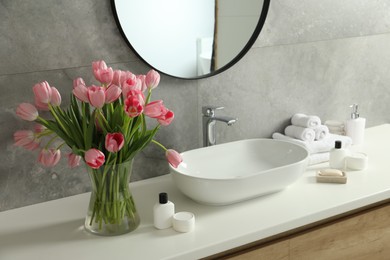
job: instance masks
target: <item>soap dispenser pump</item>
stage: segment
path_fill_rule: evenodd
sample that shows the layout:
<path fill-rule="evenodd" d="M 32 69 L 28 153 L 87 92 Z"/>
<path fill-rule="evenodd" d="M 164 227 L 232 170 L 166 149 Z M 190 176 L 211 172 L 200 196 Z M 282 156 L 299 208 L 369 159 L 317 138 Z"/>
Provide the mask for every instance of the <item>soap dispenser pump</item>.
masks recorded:
<path fill-rule="evenodd" d="M 358 104 L 353 104 L 352 106 L 351 104 L 352 111 L 350 119 L 347 120 L 346 125 L 346 135 L 352 138 L 352 144 L 357 145 L 362 144 L 364 141 L 364 134 L 366 119 L 359 116 L 358 109 Z"/>

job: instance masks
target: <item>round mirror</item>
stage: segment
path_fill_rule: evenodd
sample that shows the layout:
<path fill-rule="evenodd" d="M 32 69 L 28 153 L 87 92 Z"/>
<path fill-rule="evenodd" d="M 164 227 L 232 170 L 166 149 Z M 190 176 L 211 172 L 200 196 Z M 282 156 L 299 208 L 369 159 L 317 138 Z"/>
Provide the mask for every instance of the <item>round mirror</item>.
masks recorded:
<path fill-rule="evenodd" d="M 147 0 L 112 0 L 112 8 L 118 27 L 128 44 L 141 59 L 156 70 L 164 74 L 183 79 L 197 79 L 211 76 L 226 70 L 242 58 L 256 40 L 263 26 L 268 10 L 270 0 Z"/>

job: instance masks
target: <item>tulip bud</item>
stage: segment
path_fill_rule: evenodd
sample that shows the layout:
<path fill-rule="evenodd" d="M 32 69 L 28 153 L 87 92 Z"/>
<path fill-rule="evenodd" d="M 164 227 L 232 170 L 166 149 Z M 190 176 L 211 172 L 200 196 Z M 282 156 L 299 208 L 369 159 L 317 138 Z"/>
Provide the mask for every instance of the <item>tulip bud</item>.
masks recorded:
<path fill-rule="evenodd" d="M 113 153 L 117 152 L 122 149 L 122 148 L 124 144 L 124 137 L 122 133 L 109 133 L 106 135 L 105 142 L 105 147 L 107 150 L 108 151 Z"/>
<path fill-rule="evenodd" d="M 145 79 L 145 83 L 147 87 L 147 88 L 152 89 L 156 88 L 158 85 L 160 80 L 160 76 L 159 73 L 154 70 L 150 70 L 146 75 Z"/>
<path fill-rule="evenodd" d="M 88 166 L 89 166 L 94 169 L 97 169 L 104 164 L 105 160 L 105 158 L 104 154 L 100 151 L 96 149 L 92 148 L 93 149 L 89 149 L 86 153 L 85 151 L 84 159 Z"/>
<path fill-rule="evenodd" d="M 174 114 L 173 111 L 167 110 L 167 113 L 162 116 L 161 116 L 156 120 L 163 126 L 167 126 L 172 122 L 174 118 Z"/>
<path fill-rule="evenodd" d="M 19 105 L 16 110 L 16 114 L 22 119 L 28 121 L 33 121 L 37 119 L 39 114 L 36 108 L 36 107 L 28 103 L 23 103 Z"/>
<path fill-rule="evenodd" d="M 52 90 L 50 86 L 47 81 L 45 81 L 34 85 L 33 90 L 35 97 L 36 102 L 44 104 L 46 104 L 50 102 L 52 93 Z"/>
<path fill-rule="evenodd" d="M 172 149 L 168 149 L 165 154 L 168 161 L 174 168 L 177 168 L 178 166 L 183 160 L 180 154 L 176 151 Z"/>
<path fill-rule="evenodd" d="M 88 90 L 85 84 L 78 84 L 74 82 L 74 87 L 72 92 L 74 96 L 76 96 L 79 100 L 87 103 L 89 102 L 88 95 Z M 82 80 L 81 77 L 80 79 Z"/>
<path fill-rule="evenodd" d="M 139 79 L 141 86 L 141 91 L 144 92 L 147 88 L 145 81 L 146 75 L 137 75 L 137 79 Z"/>
<path fill-rule="evenodd" d="M 92 85 L 94 86 L 88 87 L 87 92 L 88 99 L 90 104 L 95 107 L 98 108 L 102 108 L 105 102 L 105 92 L 103 88 L 101 87 L 96 86 Z"/>
<path fill-rule="evenodd" d="M 112 82 L 114 74 L 113 70 L 111 67 L 107 67 L 106 63 L 103 61 L 96 61 L 92 63 L 93 73 L 96 79 L 103 84 L 108 84 Z"/>
<path fill-rule="evenodd" d="M 56 165 L 59 161 L 60 160 L 61 154 L 60 150 L 54 149 L 42 149 L 39 155 L 38 160 L 41 164 L 47 167 L 51 167 Z"/>
<path fill-rule="evenodd" d="M 14 133 L 14 137 L 15 145 L 18 146 L 22 147 L 28 150 L 34 150 L 38 148 L 40 144 L 38 140 L 36 139 L 33 131 L 29 130 L 19 130 Z"/>
<path fill-rule="evenodd" d="M 143 112 L 143 106 L 139 99 L 138 100 L 137 96 L 130 96 L 125 100 L 125 104 L 124 109 L 126 113 L 129 117 L 133 118 L 139 115 Z"/>
<path fill-rule="evenodd" d="M 86 85 L 84 81 L 81 77 L 79 77 L 73 80 L 73 88 L 75 88 L 81 85 L 82 86 L 86 87 Z"/>
<path fill-rule="evenodd" d="M 125 77 L 125 72 L 124 72 L 120 70 L 114 70 L 113 73 L 113 78 L 111 83 L 120 87 L 121 87 L 122 82 L 123 80 L 124 75 Z"/>
<path fill-rule="evenodd" d="M 61 104 L 61 96 L 58 90 L 54 87 L 50 88 L 52 89 L 51 101 L 49 102 L 54 106 L 60 106 Z"/>
<path fill-rule="evenodd" d="M 111 84 L 106 90 L 105 88 L 105 102 L 106 104 L 111 103 L 117 100 L 119 97 L 121 93 L 121 89 L 116 85 Z"/>
<path fill-rule="evenodd" d="M 147 104 L 144 109 L 144 114 L 149 117 L 153 118 L 157 118 L 165 115 L 168 111 L 163 104 L 163 101 L 161 100 L 157 100 Z"/>
<path fill-rule="evenodd" d="M 78 166 L 79 166 L 79 165 L 81 158 L 81 157 L 75 154 L 71 153 L 69 153 L 68 156 L 68 165 L 70 168 L 74 168 Z"/>

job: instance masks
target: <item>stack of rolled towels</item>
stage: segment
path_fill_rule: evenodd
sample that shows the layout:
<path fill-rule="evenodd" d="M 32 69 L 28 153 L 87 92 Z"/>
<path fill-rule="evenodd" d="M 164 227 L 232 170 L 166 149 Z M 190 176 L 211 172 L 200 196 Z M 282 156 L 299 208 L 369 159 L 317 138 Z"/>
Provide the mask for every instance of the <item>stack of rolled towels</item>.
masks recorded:
<path fill-rule="evenodd" d="M 347 136 L 329 133 L 329 128 L 325 125 L 321 124 L 321 120 L 318 116 L 302 114 L 303 113 L 297 113 L 292 116 L 291 120 L 291 124 L 286 127 L 283 134 L 281 133 L 275 133 L 271 136 L 275 139 L 285 140 L 293 142 L 303 146 L 310 152 L 309 163 L 311 165 L 328 161 L 329 159 L 329 153 L 332 148 L 334 148 L 336 139 L 342 141 L 344 149 L 352 144 L 351 138 Z"/>

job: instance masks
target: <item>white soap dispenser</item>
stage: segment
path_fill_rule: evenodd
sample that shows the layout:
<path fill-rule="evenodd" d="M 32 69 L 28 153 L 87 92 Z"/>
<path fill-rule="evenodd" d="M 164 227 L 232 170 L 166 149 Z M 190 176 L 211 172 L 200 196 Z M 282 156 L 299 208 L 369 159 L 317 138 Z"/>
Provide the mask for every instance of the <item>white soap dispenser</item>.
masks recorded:
<path fill-rule="evenodd" d="M 359 116 L 358 109 L 358 104 L 354 104 L 350 106 L 352 109 L 351 118 L 346 121 L 346 126 L 345 124 L 346 130 L 346 135 L 350 137 L 351 137 L 353 146 L 354 145 L 359 145 L 363 143 L 364 141 L 364 135 L 366 119 Z"/>

